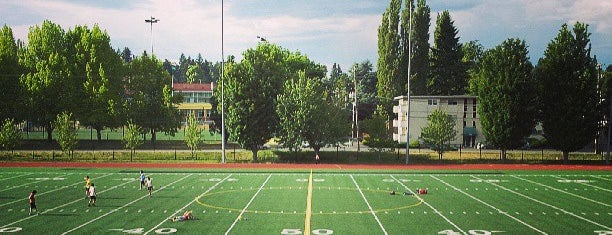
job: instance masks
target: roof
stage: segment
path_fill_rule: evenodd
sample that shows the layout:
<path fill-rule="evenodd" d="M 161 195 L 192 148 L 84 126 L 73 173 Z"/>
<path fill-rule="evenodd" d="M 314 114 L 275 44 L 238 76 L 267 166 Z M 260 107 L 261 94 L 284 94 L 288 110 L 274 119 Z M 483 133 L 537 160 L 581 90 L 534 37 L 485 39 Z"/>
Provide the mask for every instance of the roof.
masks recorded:
<path fill-rule="evenodd" d="M 193 84 L 187 83 L 173 83 L 173 90 L 176 91 L 184 91 L 182 92 L 191 91 L 213 91 L 213 85 L 216 86 L 214 83 L 191 83 Z"/>
<path fill-rule="evenodd" d="M 424 96 L 411 96 L 410 98 L 411 100 L 418 99 L 452 99 L 477 98 L 477 96 L 467 95 L 457 95 L 447 96 L 431 95 L 428 95 Z M 407 98 L 407 96 L 397 96 L 399 97 L 394 97 L 394 100 L 406 100 Z"/>

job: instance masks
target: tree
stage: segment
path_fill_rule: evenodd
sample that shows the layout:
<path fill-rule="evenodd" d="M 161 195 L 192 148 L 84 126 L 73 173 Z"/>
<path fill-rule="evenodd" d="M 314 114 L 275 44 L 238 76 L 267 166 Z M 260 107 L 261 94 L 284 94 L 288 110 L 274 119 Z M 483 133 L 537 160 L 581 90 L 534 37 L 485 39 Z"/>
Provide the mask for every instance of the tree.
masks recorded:
<path fill-rule="evenodd" d="M 141 139 L 142 128 L 130 120 L 128 123 L 124 136 L 122 138 L 122 142 L 123 142 L 126 149 L 130 149 L 130 161 L 132 161 L 133 156 L 135 153 L 136 148 L 138 148 L 143 142 L 142 137 Z"/>
<path fill-rule="evenodd" d="M 18 48 L 13 35 L 12 29 L 5 25 L 0 30 L 0 84 L 2 84 L 0 87 L 0 120 L 4 120 L 9 118 L 14 119 L 21 119 L 24 108 L 23 106 L 25 98 L 21 87 L 19 81 L 22 71 L 19 64 L 18 53 Z"/>
<path fill-rule="evenodd" d="M 29 109 L 29 119 L 45 127 L 47 134 L 47 141 L 51 142 L 52 139 L 53 123 L 57 115 L 63 112 L 76 103 L 72 96 L 76 94 L 74 84 L 71 82 L 70 69 L 67 63 L 66 49 L 67 45 L 64 36 L 64 31 L 60 26 L 49 21 L 45 20 L 41 26 L 31 26 L 28 36 L 29 43 L 20 56 L 19 62 L 25 67 L 25 72 L 20 78 L 20 82 L 24 88 L 29 99 L 27 102 Z"/>
<path fill-rule="evenodd" d="M 537 109 L 535 86 L 532 77 L 533 67 L 529 61 L 528 50 L 524 41 L 517 39 L 508 39 L 500 45 L 483 53 L 480 70 L 476 74 L 475 85 L 479 103 L 478 110 L 484 134 L 489 143 L 501 150 L 502 160 L 506 160 L 506 150 L 523 146 L 525 138 L 529 136 L 535 125 Z"/>
<path fill-rule="evenodd" d="M 132 119 L 134 123 L 140 126 L 152 134 L 151 141 L 155 145 L 157 131 L 163 131 L 171 134 L 175 133 L 180 125 L 180 116 L 176 107 L 179 102 L 181 102 L 181 97 L 172 95 L 171 80 L 169 74 L 165 71 L 161 62 L 154 56 L 148 56 L 145 54 L 134 59 L 130 64 L 129 77 L 130 81 L 126 85 L 130 99 L 127 105 L 129 119 Z"/>
<path fill-rule="evenodd" d="M 399 16 L 402 0 L 391 0 L 389 5 L 383 14 L 381 24 L 378 29 L 378 47 L 377 86 L 377 93 L 380 98 L 377 110 L 378 113 L 384 116 L 389 120 L 392 118 L 393 98 L 399 95 L 402 88 L 396 84 L 405 84 L 400 82 L 399 62 L 400 38 L 398 33 L 399 27 Z"/>
<path fill-rule="evenodd" d="M 121 59 L 125 62 L 124 63 L 128 64 L 133 60 L 133 56 L 131 51 L 128 47 L 124 47 L 120 54 Z"/>
<path fill-rule="evenodd" d="M 448 11 L 444 11 L 438 15 L 436 21 L 436 28 L 434 34 L 434 46 L 431 52 L 431 79 L 428 84 L 428 89 L 431 95 L 461 95 L 465 94 L 467 83 L 467 71 L 464 62 L 462 61 L 463 55 L 462 47 L 457 36 L 458 32 L 454 24 Z"/>
<path fill-rule="evenodd" d="M 474 82 L 476 80 L 477 74 L 481 65 L 481 61 L 484 51 L 484 47 L 477 41 L 470 41 L 462 45 L 462 50 L 464 55 L 462 60 L 465 64 L 467 69 L 468 77 L 468 87 L 467 91 L 473 94 L 476 94 L 476 89 Z"/>
<path fill-rule="evenodd" d="M 348 124 L 344 119 L 341 107 L 337 106 L 325 91 L 321 78 L 307 78 L 304 72 L 298 72 L 298 77 L 293 79 L 287 80 L 284 85 L 284 92 L 278 95 L 277 102 L 277 110 L 280 121 L 279 135 L 281 143 L 292 151 L 300 151 L 302 144 L 305 140 L 314 150 L 317 155 L 319 152 L 320 148 L 329 145 L 336 145 L 340 142 L 345 139 L 350 130 Z"/>
<path fill-rule="evenodd" d="M 363 120 L 371 118 L 376 108 L 377 98 L 377 92 L 376 87 L 377 81 L 376 72 L 373 71 L 373 64 L 367 60 L 360 63 L 357 63 L 352 67 L 356 69 L 351 70 L 352 75 L 349 79 L 354 78 L 357 82 L 357 95 L 358 103 L 357 107 L 358 111 L 358 120 Z"/>
<path fill-rule="evenodd" d="M 371 119 L 367 119 L 362 122 L 363 132 L 368 134 L 364 139 L 364 144 L 373 149 L 378 153 L 379 161 L 381 156 L 380 153 L 384 151 L 384 149 L 394 146 L 394 142 L 389 136 L 387 129 L 387 121 L 385 117 L 377 114 L 374 114 Z"/>
<path fill-rule="evenodd" d="M 443 110 L 435 110 L 427 117 L 429 124 L 422 129 L 421 133 L 421 137 L 428 146 L 438 153 L 439 160 L 442 160 L 443 153 L 450 148 L 449 142 L 455 139 L 457 134 L 455 129 L 456 121 L 454 117 L 449 115 Z"/>
<path fill-rule="evenodd" d="M 76 92 L 81 98 L 74 109 L 76 118 L 83 126 L 90 126 L 96 130 L 97 134 L 97 139 L 101 141 L 101 131 L 106 127 L 119 127 L 121 122 L 120 118 L 122 111 L 122 97 L 124 89 L 122 80 L 126 72 L 120 57 L 112 48 L 110 44 L 110 38 L 106 32 L 102 30 L 95 24 L 91 30 L 85 26 L 78 26 L 66 33 L 66 37 L 71 47 L 68 59 L 69 63 L 73 65 L 72 74 L 77 88 Z"/>
<path fill-rule="evenodd" d="M 21 132 L 15 125 L 15 121 L 12 119 L 6 118 L 8 119 L 5 119 L 0 130 L 0 145 L 3 149 L 7 150 L 11 150 L 12 153 L 16 146 L 18 146 L 21 140 Z"/>
<path fill-rule="evenodd" d="M 57 131 L 57 141 L 61 148 L 63 153 L 68 155 L 71 159 L 72 158 L 74 150 L 76 147 L 78 142 L 77 139 L 77 134 L 75 126 L 75 121 L 74 121 L 71 113 L 64 112 L 59 114 L 54 122 L 55 128 Z"/>
<path fill-rule="evenodd" d="M 414 29 L 411 29 L 411 23 L 414 23 L 414 18 L 409 18 L 415 16 L 414 0 L 404 0 L 404 6 L 400 14 L 400 28 L 399 32 L 400 42 L 398 54 L 399 58 L 398 59 L 398 70 L 399 76 L 397 80 L 398 92 L 400 94 L 407 94 L 408 74 L 408 67 L 409 57 L 412 56 L 411 52 L 412 47 L 411 43 L 414 38 L 410 38 L 414 33 Z"/>
<path fill-rule="evenodd" d="M 199 65 L 197 64 L 193 64 L 189 66 L 186 72 L 187 82 L 190 83 L 194 83 L 198 82 L 201 83 L 203 79 L 203 72 Z"/>
<path fill-rule="evenodd" d="M 549 146 L 562 151 L 564 164 L 569 162 L 569 152 L 578 150 L 594 140 L 599 119 L 596 107 L 598 102 L 597 87 L 597 61 L 590 55 L 591 49 L 588 28 L 586 24 L 578 22 L 574 25 L 573 32 L 568 29 L 567 25 L 563 24 L 557 36 L 548 45 L 536 68 L 536 77 L 540 84 L 539 97 L 543 130 Z"/>
<path fill-rule="evenodd" d="M 191 152 L 191 157 L 194 158 L 195 156 L 195 151 L 198 150 L 201 143 L 202 130 L 199 126 L 197 122 L 194 114 L 190 114 L 187 121 L 187 125 L 185 128 L 185 141 L 186 145 L 190 148 Z"/>
<path fill-rule="evenodd" d="M 285 49 L 270 43 L 262 42 L 254 49 L 249 49 L 243 52 L 243 59 L 238 63 L 229 59 L 225 65 L 225 90 L 225 104 L 233 104 L 227 106 L 225 123 L 230 134 L 230 139 L 236 141 L 243 148 L 251 150 L 253 154 L 253 160 L 257 162 L 257 153 L 260 147 L 276 133 L 278 129 L 279 118 L 276 111 L 277 95 L 282 93 L 283 85 L 286 80 L 297 77 L 297 71 L 304 71 L 305 76 L 313 78 L 326 76 L 325 66 L 316 64 L 300 53 L 292 53 Z"/>
<path fill-rule="evenodd" d="M 430 61 L 429 52 L 430 48 L 429 39 L 430 15 L 430 9 L 425 0 L 417 0 L 417 9 L 413 16 L 412 52 L 413 56 L 411 63 L 411 73 L 410 84 L 411 94 L 416 95 L 425 95 L 429 94 L 427 87 L 430 74 Z"/>

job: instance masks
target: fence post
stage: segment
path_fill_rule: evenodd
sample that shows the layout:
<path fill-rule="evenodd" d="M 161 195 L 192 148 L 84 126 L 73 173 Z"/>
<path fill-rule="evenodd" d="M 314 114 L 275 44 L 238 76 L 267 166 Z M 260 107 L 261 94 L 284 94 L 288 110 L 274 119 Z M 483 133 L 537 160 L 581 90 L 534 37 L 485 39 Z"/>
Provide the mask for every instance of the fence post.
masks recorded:
<path fill-rule="evenodd" d="M 177 154 L 176 147 L 174 147 L 174 160 L 177 160 Z"/>
<path fill-rule="evenodd" d="M 115 158 L 115 155 L 114 146 L 112 149 L 112 159 L 114 162 Z"/>

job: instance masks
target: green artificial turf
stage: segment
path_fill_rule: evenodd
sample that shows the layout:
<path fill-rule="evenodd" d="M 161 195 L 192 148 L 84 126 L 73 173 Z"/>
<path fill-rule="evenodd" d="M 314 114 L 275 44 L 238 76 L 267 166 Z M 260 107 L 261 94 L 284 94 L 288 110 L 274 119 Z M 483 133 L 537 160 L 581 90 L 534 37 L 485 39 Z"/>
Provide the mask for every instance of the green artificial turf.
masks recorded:
<path fill-rule="evenodd" d="M 139 190 L 138 169 L 80 169 L 0 168 L 0 233 L 23 234 L 241 234 L 304 234 L 307 215 L 306 206 L 309 199 L 313 205 L 310 214 L 310 234 L 566 234 L 611 234 L 612 227 L 612 173 L 604 171 L 483 171 L 423 172 L 401 171 L 385 172 L 345 171 L 312 173 L 312 197 L 308 198 L 310 171 L 269 172 L 265 171 L 241 172 L 216 172 L 163 169 L 148 170 L 144 173 L 153 179 L 154 191 L 150 198 L 145 189 Z M 95 207 L 88 207 L 83 188 L 85 175 L 89 175 L 97 190 L 98 200 Z M 36 197 L 40 215 L 28 216 L 28 195 L 34 189 L 39 192 Z M 197 219 L 192 221 L 173 222 L 169 219 L 186 211 L 191 210 Z M 416 192 L 417 188 L 428 188 L 428 195 L 403 195 L 404 192 Z"/>

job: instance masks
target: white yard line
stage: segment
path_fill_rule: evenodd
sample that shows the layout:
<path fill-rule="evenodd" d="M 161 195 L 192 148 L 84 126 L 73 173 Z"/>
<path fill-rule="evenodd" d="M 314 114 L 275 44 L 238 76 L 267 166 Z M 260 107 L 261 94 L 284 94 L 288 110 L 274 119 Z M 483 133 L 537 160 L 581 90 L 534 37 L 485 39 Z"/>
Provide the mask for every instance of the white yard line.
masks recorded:
<path fill-rule="evenodd" d="M 607 178 L 596 175 L 588 175 L 591 177 L 603 180 L 610 181 L 612 180 L 612 179 Z"/>
<path fill-rule="evenodd" d="M 30 175 L 35 173 L 29 173 L 27 174 L 19 175 L 11 177 L 5 178 L 0 179 L 0 181 L 8 180 L 11 179 L 20 177 Z"/>
<path fill-rule="evenodd" d="M 66 203 L 62 205 L 55 207 L 51 209 L 46 210 L 40 213 L 41 214 L 45 214 L 49 212 L 78 202 L 82 202 L 85 200 L 81 199 L 78 199 L 71 202 Z M 2 228 L 7 227 L 20 222 L 36 217 L 37 216 L 30 216 L 19 220 L 6 225 L 1 226 L 0 228 Z M 109 188 L 100 192 L 96 193 L 98 194 L 102 194 L 105 192 L 112 190 L 129 183 L 133 183 L 131 182 L 126 182 Z"/>
<path fill-rule="evenodd" d="M 612 205 L 601 202 L 588 198 L 575 194 L 559 189 L 540 183 L 530 180 L 522 178 L 515 176 L 510 176 L 524 181 L 525 181 L 545 187 L 553 190 L 580 198 L 584 200 L 599 204 L 604 206 L 611 207 Z"/>
<path fill-rule="evenodd" d="M 81 228 L 98 220 L 105 217 L 110 214 L 114 213 L 124 208 L 145 198 L 150 197 L 148 196 L 150 195 L 146 194 L 142 196 L 118 208 L 116 208 L 102 215 L 80 225 L 61 234 L 63 235 L 67 234 Z M 190 174 L 177 180 L 165 186 L 164 188 L 174 184 L 185 179 L 192 175 L 193 174 Z M 160 190 L 156 190 L 151 193 L 155 193 L 159 192 L 162 188 L 160 188 Z"/>
<path fill-rule="evenodd" d="M 163 220 L 158 224 L 143 234 L 145 234 L 145 235 L 153 231 L 159 227 L 165 222 L 176 216 L 176 214 L 182 211 L 186 208 L 192 204 L 197 200 L 202 197 L 206 194 L 214 189 L 220 184 L 225 181 L 233 175 L 231 174 L 221 180 L 211 187 L 206 191 L 184 206 L 176 211 L 168 217 Z"/>
<path fill-rule="evenodd" d="M 590 185 L 586 183 L 582 183 L 578 182 L 579 184 L 583 184 L 582 185 L 591 187 L 596 188 L 600 190 L 606 191 L 608 192 L 612 192 L 612 190 L 604 188 L 598 186 Z M 552 177 L 563 180 L 568 180 L 567 178 L 563 178 L 558 176 L 552 176 Z"/>
<path fill-rule="evenodd" d="M 479 199 L 448 183 L 443 180 L 432 175 L 429 177 L 431 177 L 439 181 L 448 186 L 461 193 L 481 203 L 482 204 L 487 206 L 510 218 L 524 225 L 541 234 L 547 234 L 546 232 L 542 231 L 523 221 L 499 209 L 494 206 L 483 201 Z"/>
<path fill-rule="evenodd" d="M 237 218 L 236 218 L 232 224 L 225 233 L 225 235 L 229 234 L 229 233 L 233 228 L 239 219 L 240 218 L 242 217 L 243 213 L 247 210 L 250 205 L 254 200 L 259 193 L 264 187 L 267 182 L 268 182 L 272 175 L 271 173 L 267 178 L 262 184 L 258 190 L 253 196 L 247 204 L 241 211 Z"/>
<path fill-rule="evenodd" d="M 506 191 L 513 193 L 535 202 L 552 208 L 556 210 L 558 210 L 566 214 L 590 223 L 605 229 L 608 230 L 612 230 L 612 228 L 610 228 L 604 225 L 600 224 L 596 222 L 580 216 L 566 210 L 547 203 L 538 200 L 510 189 L 492 182 L 486 182 Z M 471 176 L 474 178 L 482 180 L 483 179 L 477 178 L 479 177 Z M 485 182 L 484 179 L 483 182 Z"/>
<path fill-rule="evenodd" d="M 74 186 L 80 184 L 85 184 L 82 182 L 78 182 L 69 185 L 63 186 L 59 188 L 41 193 L 37 193 L 37 197 L 50 193 Z M 24 202 L 24 200 L 28 200 L 28 197 L 24 197 L 23 199 L 19 199 L 11 202 L 3 203 L 5 204 L 0 204 L 0 208 L 1 207 L 15 203 L 22 202 Z M 110 173 L 110 174 L 95 178 L 97 179 L 105 177 L 112 175 L 112 173 Z"/>
<path fill-rule="evenodd" d="M 15 186 L 12 186 L 12 187 L 0 190 L 0 192 L 2 192 L 10 190 L 17 188 L 18 188 L 42 182 L 51 180 L 51 178 L 49 178 L 47 179 L 35 181 L 28 183 L 23 184 Z M 62 176 L 57 176 L 60 177 Z"/>
<path fill-rule="evenodd" d="M 354 183 L 361 195 L 363 199 L 367 205 L 372 215 L 373 215 L 379 226 L 385 235 L 387 235 L 388 234 L 384 227 L 377 216 L 373 209 L 366 198 L 357 182 L 355 180 L 352 174 L 350 177 Z"/>
<path fill-rule="evenodd" d="M 431 208 L 434 212 L 440 216 L 446 221 L 458 230 L 463 234 L 468 234 L 449 219 L 446 217 L 435 208 L 431 205 L 425 201 L 414 192 L 402 182 L 397 179 L 392 175 L 390 175 L 396 182 L 402 185 L 402 186 L 426 205 Z"/>
<path fill-rule="evenodd" d="M 306 210 L 305 221 L 305 225 L 304 234 L 309 235 L 310 235 L 311 231 L 311 226 L 312 206 L 313 185 L 313 177 L 312 168 L 311 170 L 308 181 L 307 203 Z"/>

